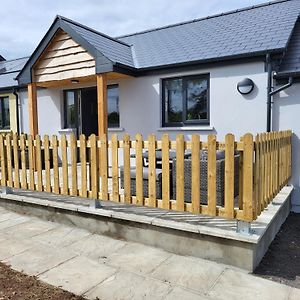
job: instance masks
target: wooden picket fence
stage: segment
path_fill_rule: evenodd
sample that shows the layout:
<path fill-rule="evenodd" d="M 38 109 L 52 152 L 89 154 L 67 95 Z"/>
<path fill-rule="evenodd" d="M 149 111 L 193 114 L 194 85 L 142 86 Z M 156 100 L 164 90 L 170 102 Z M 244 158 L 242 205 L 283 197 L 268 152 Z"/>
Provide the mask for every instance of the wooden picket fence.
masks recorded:
<path fill-rule="evenodd" d="M 287 182 L 291 175 L 291 131 L 274 132 L 258 134 L 254 140 L 252 134 L 246 134 L 237 142 L 233 134 L 227 134 L 224 142 L 218 142 L 215 135 L 209 135 L 206 142 L 201 140 L 199 135 L 192 135 L 191 140 L 186 141 L 183 135 L 178 135 L 174 141 L 170 140 L 167 134 L 163 135 L 161 141 L 151 134 L 145 142 L 140 134 L 136 135 L 135 140 L 131 140 L 129 135 L 125 134 L 122 140 L 118 140 L 117 135 L 112 135 L 111 140 L 107 140 L 106 134 L 100 137 L 91 135 L 88 139 L 82 134 L 78 141 L 73 134 L 68 139 L 63 134 L 59 140 L 55 135 L 50 138 L 46 135 L 42 138 L 38 135 L 34 138 L 29 135 L 20 135 L 14 134 L 0 135 L 1 185 L 15 188 L 19 188 L 64 195 L 77 196 L 138 205 L 223 217 L 248 221 L 254 221 L 274 197 Z M 218 149 L 225 151 L 224 186 L 224 205 L 217 205 L 216 187 L 217 177 L 216 166 Z M 205 179 L 200 175 L 200 150 L 207 150 L 207 196 L 205 200 L 200 197 L 200 182 Z M 185 199 L 185 151 L 191 151 L 191 199 Z M 161 150 L 162 156 L 162 198 L 157 200 L 156 170 L 157 166 L 156 155 L 156 150 Z M 170 186 L 172 181 L 170 170 L 170 150 L 176 150 L 176 199 L 172 199 L 172 195 Z M 146 149 L 148 151 L 147 182 L 143 182 L 143 153 Z M 238 183 L 235 182 L 235 155 L 239 153 L 239 176 Z M 135 194 L 131 189 L 131 169 L 135 169 Z M 143 184 L 148 184 L 148 197 L 143 194 Z M 123 187 L 120 186 L 120 165 L 123 170 Z M 239 194 L 237 198 L 234 194 L 234 184 L 238 184 Z"/>

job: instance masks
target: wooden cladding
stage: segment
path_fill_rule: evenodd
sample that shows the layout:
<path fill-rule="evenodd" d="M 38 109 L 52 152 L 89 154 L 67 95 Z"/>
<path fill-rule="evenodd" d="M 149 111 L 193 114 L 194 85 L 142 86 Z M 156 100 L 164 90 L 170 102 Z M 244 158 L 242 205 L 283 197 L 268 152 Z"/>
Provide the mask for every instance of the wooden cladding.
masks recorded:
<path fill-rule="evenodd" d="M 38 83 L 48 81 L 54 81 L 72 78 L 88 76 L 95 74 L 95 59 L 83 48 L 77 43 L 67 34 L 61 30 L 59 30 L 41 57 L 33 68 L 34 70 L 34 81 Z"/>
<path fill-rule="evenodd" d="M 166 133 L 160 141 L 153 135 L 149 135 L 147 140 L 143 140 L 141 134 L 137 134 L 133 141 L 127 133 L 120 141 L 114 134 L 109 142 L 105 133 L 97 138 L 94 134 L 87 138 L 82 134 L 78 141 L 73 134 L 68 140 L 64 134 L 60 140 L 56 137 L 23 135 L 0 135 L 0 147 L 1 185 L 10 187 L 50 192 L 58 194 L 93 198 L 109 201 L 175 210 L 248 221 L 254 221 L 291 177 L 291 131 L 258 134 L 255 138 L 250 134 L 245 135 L 237 142 L 233 134 L 227 134 L 224 142 L 218 142 L 215 135 L 209 135 L 205 143 L 199 135 L 192 135 L 191 141 L 186 141 L 183 135 L 178 135 L 173 142 Z M 145 150 L 148 154 L 148 166 L 144 166 Z M 223 191 L 223 199 L 220 203 L 220 186 Z M 186 193 L 189 183 L 191 193 Z M 223 154 L 221 164 L 218 155 Z M 206 160 L 201 156 L 206 153 Z"/>

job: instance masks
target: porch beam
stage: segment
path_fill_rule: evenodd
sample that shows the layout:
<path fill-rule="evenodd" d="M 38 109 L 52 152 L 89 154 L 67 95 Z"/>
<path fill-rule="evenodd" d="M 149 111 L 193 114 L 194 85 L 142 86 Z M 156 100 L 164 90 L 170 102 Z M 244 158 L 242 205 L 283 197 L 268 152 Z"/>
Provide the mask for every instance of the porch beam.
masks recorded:
<path fill-rule="evenodd" d="M 96 75 L 97 79 L 97 93 L 98 113 L 98 135 L 107 134 L 108 123 L 107 106 L 107 75 L 105 74 L 98 74 Z"/>
<path fill-rule="evenodd" d="M 29 118 L 29 125 L 30 133 L 32 136 L 36 136 L 38 133 L 38 123 L 37 104 L 37 88 L 36 83 L 31 83 L 29 84 L 28 85 L 28 98 Z"/>

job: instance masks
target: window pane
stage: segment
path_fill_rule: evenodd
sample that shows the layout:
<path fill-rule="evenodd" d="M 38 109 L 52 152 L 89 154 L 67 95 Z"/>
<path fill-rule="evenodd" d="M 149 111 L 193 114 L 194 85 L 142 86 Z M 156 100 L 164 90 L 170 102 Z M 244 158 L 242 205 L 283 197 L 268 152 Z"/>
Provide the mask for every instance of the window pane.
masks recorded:
<path fill-rule="evenodd" d="M 0 128 L 5 129 L 9 129 L 10 127 L 10 121 L 9 104 L 9 98 L 7 97 L 4 97 L 0 98 Z"/>
<path fill-rule="evenodd" d="M 187 95 L 187 105 L 186 120 L 207 120 L 208 118 L 207 92 L 208 84 L 208 83 L 207 79 L 190 79 L 186 81 Z"/>
<path fill-rule="evenodd" d="M 6 128 L 10 128 L 10 120 L 9 103 L 9 98 L 7 97 L 3 99 L 3 113 L 4 117 L 3 124 L 4 122 L 3 127 Z"/>
<path fill-rule="evenodd" d="M 108 127 L 118 127 L 120 126 L 119 113 L 119 93 L 118 86 L 108 86 L 107 92 L 108 110 Z"/>
<path fill-rule="evenodd" d="M 68 91 L 66 92 L 65 107 L 65 115 L 66 119 L 65 126 L 67 128 L 76 128 L 77 126 L 77 118 L 78 120 L 77 112 L 77 108 L 76 93 L 73 91 Z"/>
<path fill-rule="evenodd" d="M 182 79 L 175 79 L 171 80 L 166 80 L 165 83 L 164 91 L 165 95 L 165 122 L 167 123 L 171 123 L 182 122 L 183 103 L 182 100 Z"/>

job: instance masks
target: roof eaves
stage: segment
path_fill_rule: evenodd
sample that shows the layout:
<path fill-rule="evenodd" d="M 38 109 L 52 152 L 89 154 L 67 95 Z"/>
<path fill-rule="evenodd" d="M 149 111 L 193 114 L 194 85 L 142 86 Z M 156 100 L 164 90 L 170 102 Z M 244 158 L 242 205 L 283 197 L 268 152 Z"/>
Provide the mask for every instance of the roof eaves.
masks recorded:
<path fill-rule="evenodd" d="M 223 56 L 206 59 L 192 61 L 188 61 L 180 63 L 169 64 L 150 67 L 147 67 L 136 69 L 140 72 L 156 70 L 165 69 L 176 67 L 189 66 L 204 64 L 226 62 L 224 61 L 236 60 L 246 58 L 254 58 L 265 57 L 266 54 L 277 54 L 281 53 L 286 49 L 284 48 L 279 48 L 281 49 L 275 48 L 277 49 L 269 49 L 264 51 L 260 51 L 248 53 L 238 54 L 226 56 Z"/>

